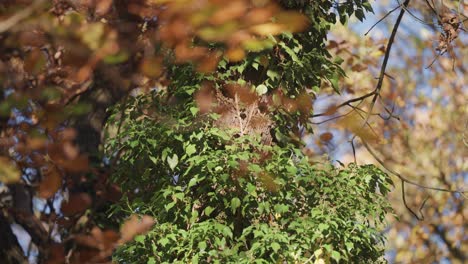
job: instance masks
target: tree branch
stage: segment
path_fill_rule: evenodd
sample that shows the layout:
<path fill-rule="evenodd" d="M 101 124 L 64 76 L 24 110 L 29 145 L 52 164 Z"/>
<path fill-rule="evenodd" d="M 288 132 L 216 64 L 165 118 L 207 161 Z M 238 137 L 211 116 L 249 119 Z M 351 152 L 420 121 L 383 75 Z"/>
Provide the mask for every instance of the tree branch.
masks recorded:
<path fill-rule="evenodd" d="M 463 194 L 468 192 L 467 190 L 454 190 L 442 188 L 428 186 L 420 184 L 414 181 L 410 180 L 403 176 L 399 173 L 390 168 L 382 161 L 371 147 L 361 138 L 362 142 L 364 146 L 367 150 L 376 160 L 383 168 L 392 174 L 396 176 L 401 180 L 407 183 L 424 189 L 438 191 L 453 193 L 458 193 Z"/>
<path fill-rule="evenodd" d="M 370 108 L 364 123 L 367 123 L 368 120 L 377 100 L 377 99 L 380 95 L 387 65 L 389 59 L 392 46 L 394 42 L 395 37 L 404 14 L 408 5 L 409 5 L 410 1 L 411 0 L 406 0 L 401 6 L 403 7 L 402 8 L 393 28 L 392 32 L 388 41 L 383 62 L 381 68 L 378 80 L 378 82 L 374 91 L 374 96 L 371 103 Z"/>
<path fill-rule="evenodd" d="M 16 25 L 22 20 L 26 19 L 28 17 L 46 1 L 44 0 L 36 0 L 28 7 L 24 9 L 13 15 L 6 20 L 2 22 L 0 22 L 0 33 L 7 31 L 11 28 Z"/>

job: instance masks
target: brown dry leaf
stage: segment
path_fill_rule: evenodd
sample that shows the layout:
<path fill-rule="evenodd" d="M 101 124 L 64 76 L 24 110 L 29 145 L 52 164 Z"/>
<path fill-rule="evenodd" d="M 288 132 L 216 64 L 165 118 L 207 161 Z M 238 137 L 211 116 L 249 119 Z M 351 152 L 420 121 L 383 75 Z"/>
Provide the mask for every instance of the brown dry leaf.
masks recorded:
<path fill-rule="evenodd" d="M 37 49 L 33 49 L 26 57 L 24 63 L 24 70 L 29 73 L 32 74 L 36 74 L 38 73 L 45 68 L 47 60 L 46 59 L 45 55 L 41 50 Z"/>
<path fill-rule="evenodd" d="M 108 13 L 113 2 L 113 0 L 100 0 L 96 2 L 95 12 L 97 14 L 95 15 L 102 16 Z"/>
<path fill-rule="evenodd" d="M 338 108 L 335 104 L 331 104 L 333 105 L 327 106 L 329 107 L 325 110 L 324 115 L 328 116 L 331 115 L 335 114 L 337 112 Z"/>
<path fill-rule="evenodd" d="M 297 102 L 293 99 L 285 97 L 282 100 L 282 107 L 287 111 L 290 113 L 295 113 L 297 111 L 298 107 L 298 106 Z"/>
<path fill-rule="evenodd" d="M 74 139 L 76 138 L 77 134 L 75 129 L 71 128 L 67 128 L 60 132 L 60 138 L 65 141 L 75 140 Z"/>
<path fill-rule="evenodd" d="M 29 149 L 34 150 L 40 150 L 45 148 L 47 143 L 47 141 L 45 137 L 35 137 L 31 138 L 27 138 L 26 144 Z"/>
<path fill-rule="evenodd" d="M 230 62 L 238 62 L 244 58 L 246 54 L 245 53 L 244 49 L 243 49 L 239 47 L 233 47 L 235 48 L 231 48 L 226 51 L 226 55 Z"/>
<path fill-rule="evenodd" d="M 107 187 L 107 189 L 105 193 L 105 199 L 108 201 L 115 202 L 119 201 L 122 196 L 122 193 L 120 187 L 119 187 L 115 184 L 111 184 L 111 185 Z"/>
<path fill-rule="evenodd" d="M 265 172 L 263 172 L 258 175 L 258 179 L 260 180 L 263 185 L 268 191 L 275 192 L 277 191 L 279 187 L 278 186 L 274 181 L 274 177 L 271 175 Z"/>
<path fill-rule="evenodd" d="M 44 33 L 38 30 L 28 30 L 23 32 L 19 33 L 19 42 L 21 46 L 23 46 L 42 47 L 47 41 L 47 40 Z"/>
<path fill-rule="evenodd" d="M 247 87 L 236 84 L 229 84 L 225 86 L 225 91 L 227 92 L 227 96 L 230 98 L 235 99 L 236 95 L 237 96 L 239 101 L 244 104 L 249 105 L 257 101 L 258 101 L 258 95 L 250 89 Z"/>
<path fill-rule="evenodd" d="M 62 185 L 62 176 L 61 174 L 55 166 L 51 165 L 50 165 L 46 167 L 46 168 L 42 170 L 42 174 L 43 178 L 39 185 L 38 190 L 38 196 L 42 198 L 47 199 L 53 197 L 54 195 L 59 189 Z"/>
<path fill-rule="evenodd" d="M 309 24 L 309 19 L 304 15 L 298 12 L 292 11 L 284 11 L 274 17 L 276 17 L 276 23 L 283 25 L 287 31 L 292 32 L 300 32 L 306 29 Z"/>
<path fill-rule="evenodd" d="M 333 134 L 330 132 L 324 132 L 326 133 L 322 133 L 320 136 L 320 140 L 323 141 L 328 142 L 333 139 Z"/>
<path fill-rule="evenodd" d="M 74 193 L 76 194 L 71 194 L 71 195 L 67 201 L 62 202 L 61 210 L 65 216 L 69 216 L 84 212 L 87 208 L 91 205 L 92 201 L 91 197 L 88 194 L 84 193 Z"/>
<path fill-rule="evenodd" d="M 304 93 L 299 94 L 296 99 L 300 113 L 305 116 L 309 116 L 310 112 L 311 113 L 313 106 L 313 102 L 312 104 L 313 99 L 314 98 L 310 95 L 304 92 Z"/>
<path fill-rule="evenodd" d="M 154 218 L 150 216 L 145 215 L 140 219 L 137 215 L 133 215 L 122 225 L 121 230 L 121 238 L 118 243 L 122 244 L 131 241 L 135 236 L 146 233 L 147 232 L 151 229 L 155 222 Z"/>
<path fill-rule="evenodd" d="M 68 160 L 60 159 L 57 163 L 61 168 L 69 172 L 77 173 L 80 172 L 85 172 L 89 170 L 89 160 L 87 156 L 85 155 L 81 155 L 77 157 L 78 158 Z"/>
<path fill-rule="evenodd" d="M 246 12 L 247 8 L 248 7 L 246 2 L 244 1 L 229 1 L 217 11 L 215 12 L 209 21 L 211 24 L 216 25 L 220 25 L 230 21 L 234 21 L 239 18 Z"/>
<path fill-rule="evenodd" d="M 159 77 L 163 73 L 162 58 L 152 57 L 150 58 L 145 58 L 140 65 L 140 69 L 144 75 L 145 75 L 151 78 L 155 78 Z"/>
<path fill-rule="evenodd" d="M 327 46 L 327 49 L 331 49 L 336 48 L 339 46 L 338 42 L 333 40 L 330 40 Z"/>
<path fill-rule="evenodd" d="M 351 68 L 352 71 L 359 72 L 366 70 L 367 70 L 368 67 L 366 65 L 358 63 L 358 64 L 353 65 Z"/>
<path fill-rule="evenodd" d="M 53 243 L 49 245 L 49 254 L 46 261 L 45 260 L 45 264 L 61 264 L 65 262 L 65 252 L 63 244 L 61 244 Z"/>
<path fill-rule="evenodd" d="M 250 11 L 244 18 L 245 23 L 251 25 L 258 24 L 262 24 L 267 22 L 272 19 L 273 14 L 278 11 L 277 10 L 278 8 L 274 5 L 270 5 L 270 6 L 262 8 L 257 8 Z"/>
<path fill-rule="evenodd" d="M 209 73 L 214 71 L 217 67 L 220 60 L 220 54 L 208 54 L 207 56 L 200 61 L 197 65 L 197 71 L 201 73 Z"/>
<path fill-rule="evenodd" d="M 63 143 L 63 152 L 65 155 L 67 159 L 73 160 L 77 158 L 79 154 L 79 150 L 77 146 L 68 141 Z"/>
<path fill-rule="evenodd" d="M 114 248 L 118 239 L 119 239 L 119 235 L 115 231 L 109 230 L 102 231 L 99 227 L 93 227 L 89 235 L 85 235 L 81 234 L 75 236 L 74 239 L 78 244 L 86 246 L 92 248 L 98 249 L 101 251 L 105 251 Z"/>
<path fill-rule="evenodd" d="M 189 44 L 185 43 L 180 43 L 182 44 L 177 45 L 175 49 L 175 54 L 177 62 L 185 62 L 193 60 L 198 60 L 204 56 L 208 54 L 208 49 L 207 49 L 203 47 L 190 47 Z"/>
<path fill-rule="evenodd" d="M 203 114 L 211 111 L 214 103 L 215 101 L 215 97 L 214 95 L 215 91 L 213 87 L 209 84 L 205 83 L 200 90 L 196 92 L 195 96 L 195 100 L 200 111 Z"/>

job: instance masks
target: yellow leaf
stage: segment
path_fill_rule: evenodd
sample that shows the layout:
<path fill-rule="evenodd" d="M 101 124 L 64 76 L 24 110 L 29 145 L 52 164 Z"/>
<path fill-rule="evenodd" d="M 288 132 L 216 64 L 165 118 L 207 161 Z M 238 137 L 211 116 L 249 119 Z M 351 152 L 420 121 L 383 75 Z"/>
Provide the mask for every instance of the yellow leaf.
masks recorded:
<path fill-rule="evenodd" d="M 250 27 L 250 31 L 257 34 L 261 36 L 276 35 L 281 33 L 286 30 L 285 29 L 283 26 L 275 23 L 264 23 L 266 24 L 262 24 Z"/>
<path fill-rule="evenodd" d="M 0 182 L 5 183 L 3 184 L 13 183 L 19 181 L 21 174 L 20 170 L 17 167 L 12 161 L 5 157 L 0 157 Z"/>

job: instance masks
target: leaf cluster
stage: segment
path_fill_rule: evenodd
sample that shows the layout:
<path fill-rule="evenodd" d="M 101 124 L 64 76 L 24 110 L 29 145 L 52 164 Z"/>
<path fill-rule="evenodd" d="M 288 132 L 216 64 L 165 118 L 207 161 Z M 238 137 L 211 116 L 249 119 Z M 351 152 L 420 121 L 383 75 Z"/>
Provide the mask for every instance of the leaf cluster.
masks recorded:
<path fill-rule="evenodd" d="M 119 249 L 115 258 L 119 261 L 158 263 L 210 262 L 215 263 L 237 262 L 248 263 L 268 263 L 280 261 L 295 262 L 322 259 L 335 262 L 358 262 L 376 260 L 383 254 L 382 248 L 383 238 L 379 231 L 390 208 L 385 198 L 391 184 L 387 175 L 372 165 L 358 166 L 352 164 L 345 168 L 336 168 L 328 164 L 313 164 L 295 145 L 262 145 L 255 134 L 235 138 L 232 132 L 210 125 L 215 115 L 197 118 L 191 110 L 195 104 L 189 99 L 172 107 L 161 107 L 164 93 L 156 93 L 150 98 L 146 96 L 130 99 L 125 107 L 121 131 L 107 143 L 108 154 L 120 153 L 119 162 L 113 177 L 123 189 L 124 199 L 111 209 L 111 215 L 139 213 L 154 216 L 156 223 L 154 229 L 144 236 L 137 237 L 135 242 Z M 152 114 L 142 114 L 141 109 L 152 109 Z M 115 111 L 118 116 L 122 111 Z"/>

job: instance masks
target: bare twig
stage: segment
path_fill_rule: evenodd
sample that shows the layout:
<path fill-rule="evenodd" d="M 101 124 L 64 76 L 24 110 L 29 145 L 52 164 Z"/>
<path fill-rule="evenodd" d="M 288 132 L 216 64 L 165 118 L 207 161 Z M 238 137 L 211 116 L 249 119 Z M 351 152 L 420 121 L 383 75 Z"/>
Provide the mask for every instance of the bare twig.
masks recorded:
<path fill-rule="evenodd" d="M 401 7 L 401 4 L 399 5 L 385 14 L 385 15 L 374 24 L 371 27 L 364 35 L 367 36 L 374 27 L 376 26 L 392 13 Z"/>
<path fill-rule="evenodd" d="M 239 122 L 240 136 L 243 136 L 245 131 L 244 130 L 244 126 L 242 116 L 241 118 L 240 108 L 238 96 L 238 94 L 236 93 L 234 98 L 235 102 L 235 108 L 237 113 L 237 117 Z"/>
<path fill-rule="evenodd" d="M 368 93 L 362 96 L 348 100 L 342 103 L 335 107 L 337 109 L 342 107 L 345 106 L 349 105 L 351 103 L 355 102 L 362 101 L 367 98 L 374 95 L 375 93 L 375 91 Z M 315 114 L 310 117 L 312 118 L 319 117 L 328 115 L 327 112 L 322 112 L 324 113 Z"/>
<path fill-rule="evenodd" d="M 18 12 L 4 21 L 0 21 L 0 33 L 7 31 L 11 28 L 16 25 L 22 20 L 26 19 L 28 17 L 46 1 L 44 0 L 35 0 L 31 5 L 24 9 Z"/>
<path fill-rule="evenodd" d="M 387 65 L 389 59 L 392 46 L 394 42 L 395 37 L 404 14 L 408 5 L 409 5 L 410 1 L 411 0 L 407 0 L 402 4 L 402 8 L 393 28 L 392 32 L 388 41 L 383 62 L 381 68 L 378 80 L 378 82 L 374 91 L 374 96 L 372 100 L 368 114 L 365 120 L 365 123 L 367 123 L 373 108 L 374 108 L 376 102 L 378 97 L 380 96 L 380 92 L 382 88 L 384 78 Z"/>
<path fill-rule="evenodd" d="M 432 12 L 436 15 L 438 15 L 437 11 L 435 9 L 428 0 L 425 0 L 425 1 L 427 5 L 428 6 L 429 6 Z"/>
<path fill-rule="evenodd" d="M 424 217 L 423 215 L 419 216 L 409 207 L 406 200 L 405 189 L 405 181 L 403 179 L 399 179 L 401 180 L 401 192 L 403 203 L 406 208 L 416 219 L 420 221 L 424 219 Z"/>
<path fill-rule="evenodd" d="M 420 184 L 414 181 L 410 180 L 403 176 L 399 173 L 388 167 L 380 158 L 375 152 L 367 143 L 365 140 L 361 139 L 364 146 L 367 150 L 382 167 L 389 172 L 397 177 L 401 180 L 409 184 L 425 189 L 429 190 L 446 192 L 453 193 L 458 193 L 463 194 L 468 192 L 467 190 L 454 190 L 442 188 L 428 186 Z"/>

